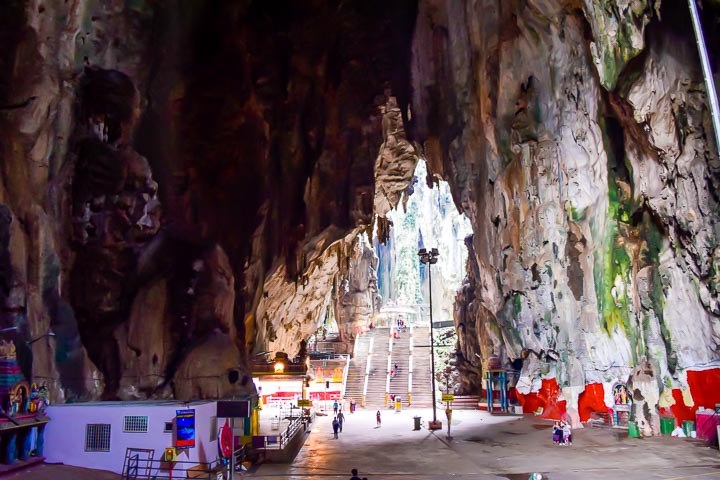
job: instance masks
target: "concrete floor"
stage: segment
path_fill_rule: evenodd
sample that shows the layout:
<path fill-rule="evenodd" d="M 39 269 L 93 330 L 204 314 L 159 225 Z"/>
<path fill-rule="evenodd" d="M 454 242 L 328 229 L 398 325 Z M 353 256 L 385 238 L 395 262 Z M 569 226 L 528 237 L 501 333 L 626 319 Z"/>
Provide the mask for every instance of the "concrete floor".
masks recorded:
<path fill-rule="evenodd" d="M 71 466 L 61 465 L 40 464 L 28 468 L 12 472 L 2 476 L 3 480 L 7 479 L 28 480 L 120 480 L 121 476 L 111 472 L 105 471 L 80 468 Z"/>
<path fill-rule="evenodd" d="M 526 480 L 532 472 L 541 473 L 546 480 L 594 480 L 616 478 L 627 480 L 661 479 L 668 480 L 720 480 L 720 454 L 716 448 L 707 448 L 702 441 L 664 437 L 641 439 L 627 438 L 627 431 L 606 429 L 574 429 L 572 447 L 556 447 L 551 440 L 550 422 L 530 416 L 491 416 L 483 411 L 455 411 L 451 428 L 452 440 L 448 440 L 443 409 L 438 408 L 438 418 L 443 420 L 445 429 L 432 433 L 425 429 L 413 431 L 413 416 L 421 415 L 424 423 L 433 415 L 429 409 L 406 410 L 400 413 L 382 409 L 382 427 L 376 428 L 375 411 L 359 411 L 348 415 L 338 441 L 332 438 L 331 417 L 317 417 L 303 447 L 293 465 L 262 465 L 251 473 L 236 478 L 270 480 L 349 479 L 351 468 L 358 468 L 361 476 L 372 480 L 389 479 L 476 480 L 497 479 Z M 39 465 L 2 478 L 74 480 L 118 480 L 120 476 L 106 472 L 51 465 Z"/>
<path fill-rule="evenodd" d="M 332 439 L 331 417 L 318 417 L 293 465 L 263 465 L 246 477 L 266 479 L 349 479 L 351 468 L 358 468 L 360 475 L 370 480 L 387 479 L 442 479 L 473 480 L 496 479 L 527 479 L 532 472 L 542 473 L 544 479 L 558 480 L 623 478 L 629 480 L 652 479 L 720 479 L 720 455 L 717 449 L 706 447 L 702 441 L 664 437 L 641 439 L 627 438 L 627 431 L 606 429 L 574 429 L 572 447 L 555 446 L 551 439 L 551 423 L 531 416 L 491 416 L 483 411 L 455 411 L 451 428 L 452 440 L 448 440 L 443 408 L 438 408 L 438 416 L 444 423 L 444 430 L 432 433 L 425 429 L 413 432 L 413 415 L 421 415 L 424 423 L 432 416 L 431 409 L 409 410 L 398 413 L 382 409 L 382 427 L 376 428 L 375 411 L 360 411 L 347 417 L 343 432 L 338 440 Z"/>

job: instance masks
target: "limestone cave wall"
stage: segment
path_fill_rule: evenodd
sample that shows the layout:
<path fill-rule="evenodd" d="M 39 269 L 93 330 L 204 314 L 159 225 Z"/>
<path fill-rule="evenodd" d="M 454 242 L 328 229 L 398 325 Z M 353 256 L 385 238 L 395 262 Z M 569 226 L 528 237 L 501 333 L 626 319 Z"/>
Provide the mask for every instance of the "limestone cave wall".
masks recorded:
<path fill-rule="evenodd" d="M 599 384 L 601 401 L 611 408 L 613 383 L 631 381 L 636 419 L 645 433 L 657 432 L 660 409 L 714 405 L 676 405 L 672 391 L 703 397 L 702 389 L 691 389 L 688 373 L 717 365 L 720 331 L 716 272 L 718 268 L 718 147 L 714 141 L 707 98 L 686 2 L 646 1 L 537 1 L 420 2 L 413 47 L 413 129 L 434 171 L 451 183 L 456 203 L 471 220 L 474 232 L 468 278 L 456 305 L 456 325 L 463 325 L 459 345 L 468 375 L 475 375 L 480 361 L 472 355 L 499 356 L 505 367 L 518 369 L 516 390 L 527 412 L 542 406 L 548 416 L 568 412 L 576 419 L 586 385 Z M 701 1 L 713 66 L 718 66 L 717 4 Z"/>
<path fill-rule="evenodd" d="M 318 314 L 342 299 L 339 286 L 347 284 L 373 308 L 376 302 L 366 254 L 357 255 L 358 238 L 372 223 L 375 205 L 392 209 L 411 177 L 417 156 L 403 129 L 410 96 L 410 40 L 416 13 L 416 2 L 261 2 L 73 0 L 69 1 L 13 0 L 0 4 L 0 112 L 2 313 L 0 327 L 11 327 L 26 376 L 49 384 L 55 401 L 106 398 L 216 397 L 248 390 L 247 359 L 255 351 L 284 351 L 292 356 L 321 320 Z M 239 368 L 241 381 L 231 384 L 227 372 Z"/>
<path fill-rule="evenodd" d="M 703 82 L 685 3 L 654 0 L 478 0 L 243 2 L 79 0 L 64 1 L 12 0 L 0 3 L 0 327 L 18 343 L 18 356 L 26 375 L 49 384 L 55 400 L 100 398 L 213 397 L 247 390 L 248 381 L 230 382 L 228 369 L 246 371 L 248 356 L 257 351 L 284 351 L 292 357 L 332 307 L 348 342 L 367 313 L 376 307 L 375 257 L 367 244 L 374 220 L 379 241 L 389 238 L 388 212 L 398 204 L 422 155 L 431 173 L 450 182 L 454 202 L 473 224 L 467 279 L 455 307 L 465 389 L 477 386 L 479 356 L 495 356 L 518 370 L 516 389 L 527 410 L 567 411 L 582 416 L 589 391 L 611 405 L 611 384 L 628 381 L 642 428 L 652 434 L 661 408 L 682 412 L 717 400 L 718 392 L 703 394 L 720 345 L 718 199 L 719 163 Z M 701 1 L 713 66 L 720 56 L 717 2 Z"/>

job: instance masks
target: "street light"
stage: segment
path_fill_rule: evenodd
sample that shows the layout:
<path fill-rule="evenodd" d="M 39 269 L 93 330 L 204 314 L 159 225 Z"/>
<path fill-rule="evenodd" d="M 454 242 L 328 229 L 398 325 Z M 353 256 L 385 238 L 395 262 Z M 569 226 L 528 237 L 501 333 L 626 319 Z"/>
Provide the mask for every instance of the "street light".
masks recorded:
<path fill-rule="evenodd" d="M 429 423 L 428 428 L 431 430 L 442 429 L 442 423 L 437 421 L 436 410 L 436 397 L 435 374 L 433 321 L 432 314 L 432 286 L 431 265 L 436 264 L 439 253 L 437 248 L 433 248 L 429 251 L 425 248 L 421 248 L 418 253 L 421 263 L 428 265 L 429 291 L 430 321 L 430 341 L 431 351 L 432 395 L 433 421 Z"/>
<path fill-rule="evenodd" d="M 284 371 L 285 366 L 282 362 L 278 361 L 274 364 L 274 372 L 277 373 L 283 373 Z"/>

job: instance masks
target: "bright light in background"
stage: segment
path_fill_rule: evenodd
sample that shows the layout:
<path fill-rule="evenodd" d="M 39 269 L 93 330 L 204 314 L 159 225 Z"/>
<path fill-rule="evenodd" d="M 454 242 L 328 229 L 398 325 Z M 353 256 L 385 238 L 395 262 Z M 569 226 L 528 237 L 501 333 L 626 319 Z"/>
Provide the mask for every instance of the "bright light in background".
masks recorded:
<path fill-rule="evenodd" d="M 274 365 L 274 369 L 275 373 L 280 373 L 284 372 L 284 364 L 281 362 L 276 362 Z"/>
<path fill-rule="evenodd" d="M 402 199 L 398 208 L 387 213 L 392 225 L 390 243 L 386 246 L 376 245 L 379 257 L 378 280 L 383 302 L 391 301 L 396 305 L 409 305 L 426 302 L 425 294 L 422 293 L 419 263 L 417 256 L 418 248 L 437 247 L 443 260 L 433 267 L 434 299 L 434 309 L 439 315 L 437 320 L 447 320 L 451 315 L 455 293 L 464 280 L 467 255 L 464 239 L 473 232 L 468 218 L 457 211 L 448 183 L 440 180 L 430 188 L 427 184 L 428 172 L 426 162 L 420 159 L 414 173 L 416 179 L 408 189 L 412 194 Z"/>

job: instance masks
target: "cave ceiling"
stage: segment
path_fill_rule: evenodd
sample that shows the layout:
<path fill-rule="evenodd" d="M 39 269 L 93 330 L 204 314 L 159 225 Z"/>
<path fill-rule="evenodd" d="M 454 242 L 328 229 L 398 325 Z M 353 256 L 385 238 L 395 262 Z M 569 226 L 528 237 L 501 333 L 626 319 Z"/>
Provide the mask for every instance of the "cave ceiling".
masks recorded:
<path fill-rule="evenodd" d="M 472 224 L 466 279 L 455 305 L 460 372 L 471 378 L 481 357 L 522 363 L 518 392 L 529 395 L 551 377 L 574 407 L 586 384 L 627 381 L 635 370 L 656 380 L 636 383 L 651 408 L 662 403 L 664 389 L 687 388 L 687 371 L 717 360 L 720 337 L 719 161 L 695 42 L 684 3 L 654 0 L 308 1 L 152 1 L 86 0 L 62 1 L 12 0 L 0 5 L 0 159 L 1 327 L 16 327 L 17 340 L 33 339 L 51 331 L 56 335 L 17 349 L 25 374 L 48 383 L 56 399 L 209 397 L 241 388 L 228 382 L 227 369 L 247 367 L 247 357 L 262 350 L 296 355 L 330 310 L 347 346 L 379 305 L 372 232 L 385 241 L 392 226 L 385 215 L 400 204 L 420 158 L 428 162 L 430 185 L 439 177 L 449 182 L 454 203 Z M 702 17 L 712 66 L 718 67 L 718 2 L 702 1 Z"/>

